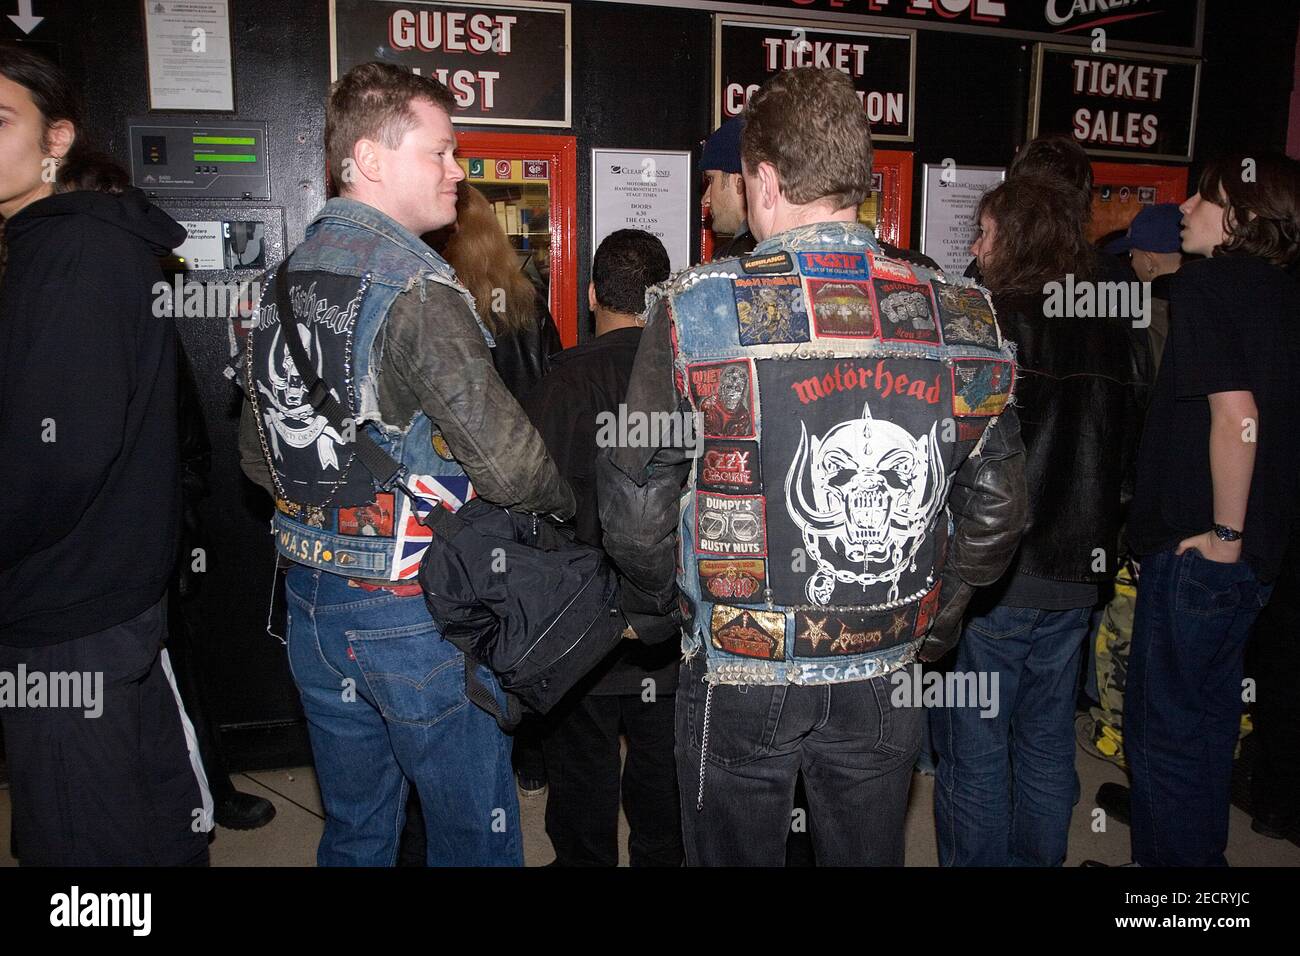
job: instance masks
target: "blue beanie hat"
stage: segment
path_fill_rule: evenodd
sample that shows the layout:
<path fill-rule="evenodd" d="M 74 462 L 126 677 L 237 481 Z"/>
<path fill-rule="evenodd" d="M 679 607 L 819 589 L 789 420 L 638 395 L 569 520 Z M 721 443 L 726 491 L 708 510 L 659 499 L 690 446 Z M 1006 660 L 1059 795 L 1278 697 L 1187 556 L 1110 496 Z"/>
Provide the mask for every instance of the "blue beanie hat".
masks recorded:
<path fill-rule="evenodd" d="M 744 123 L 743 116 L 736 116 L 726 121 L 708 138 L 703 147 L 698 167 L 701 172 L 709 170 L 719 170 L 725 173 L 741 173 L 741 163 L 740 138 Z"/>

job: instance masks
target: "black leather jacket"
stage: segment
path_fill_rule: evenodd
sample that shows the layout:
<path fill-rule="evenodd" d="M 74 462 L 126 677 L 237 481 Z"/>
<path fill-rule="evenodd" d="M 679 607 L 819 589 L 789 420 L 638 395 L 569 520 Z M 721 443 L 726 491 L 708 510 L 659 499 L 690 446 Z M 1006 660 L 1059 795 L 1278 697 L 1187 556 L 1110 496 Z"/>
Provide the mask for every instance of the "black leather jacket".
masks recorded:
<path fill-rule="evenodd" d="M 1133 328 L 1129 319 L 1045 317 L 1043 296 L 996 296 L 992 297 L 1004 336 L 1017 344 L 1017 406 L 1026 452 L 1026 476 L 1029 499 L 1029 520 L 1013 571 L 1061 581 L 1102 582 L 1112 579 L 1118 567 L 1118 537 L 1127 505 L 1132 496 L 1138 443 L 1152 376 L 1148 331 Z"/>
<path fill-rule="evenodd" d="M 549 369 L 551 356 L 561 351 L 563 347 L 554 321 L 540 292 L 536 298 L 536 309 L 533 323 L 521 332 L 502 332 L 495 335 L 496 344 L 492 351 L 493 364 L 507 388 L 520 403 L 524 403 L 531 392 Z"/>

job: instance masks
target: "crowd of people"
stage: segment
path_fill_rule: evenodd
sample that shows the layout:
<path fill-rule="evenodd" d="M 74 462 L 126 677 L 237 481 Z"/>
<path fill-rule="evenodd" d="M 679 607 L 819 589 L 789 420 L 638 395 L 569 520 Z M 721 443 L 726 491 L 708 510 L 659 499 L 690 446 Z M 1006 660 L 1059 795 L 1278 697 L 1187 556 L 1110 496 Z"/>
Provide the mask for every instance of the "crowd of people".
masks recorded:
<path fill-rule="evenodd" d="M 1093 186 L 1087 154 L 1069 137 L 1045 136 L 1020 148 L 1004 182 L 981 197 L 967 276 L 948 275 L 924 254 L 883 244 L 858 216 L 873 179 L 871 130 L 849 79 L 831 69 L 780 72 L 702 145 L 703 202 L 725 243 L 713 260 L 672 276 L 663 243 L 647 231 L 617 230 L 597 245 L 586 295 L 595 335 L 563 351 L 542 290 L 524 272 L 490 205 L 457 163 L 453 96 L 436 80 L 376 62 L 351 69 L 329 91 L 324 152 L 334 192 L 285 263 L 265 276 L 239 361 L 239 465 L 274 503 L 273 532 L 287 606 L 287 657 L 306 717 L 325 816 L 320 865 L 522 865 L 519 793 L 547 792 L 546 829 L 560 866 L 615 866 L 620 808 L 627 814 L 631 865 L 901 865 L 913 772 L 932 771 L 941 866 L 1061 866 L 1079 793 L 1075 746 L 1126 768 L 1132 784 L 1097 796 L 1104 809 L 1130 824 L 1135 865 L 1225 866 L 1231 779 L 1245 702 L 1255 702 L 1254 828 L 1281 838 L 1300 810 L 1295 581 L 1300 432 L 1288 381 L 1300 361 L 1300 163 L 1264 152 L 1209 161 L 1186 203 L 1143 208 L 1127 233 L 1101 248 L 1087 238 Z M 186 643 L 207 624 L 194 614 L 187 564 L 210 453 L 175 330 L 151 300 L 163 256 L 185 232 L 85 145 L 72 82 L 37 54 L 0 47 L 0 442 L 0 671 L 104 673 L 104 713 L 0 706 L 14 811 L 13 850 L 25 865 L 206 864 L 211 823 L 265 825 L 274 809 L 232 789 Z M 477 679 L 504 709 L 502 681 L 441 637 L 416 574 L 435 537 L 420 520 L 422 505 L 456 510 L 475 497 L 561 525 L 574 540 L 604 551 L 619 573 L 623 639 L 557 706 L 508 732 L 466 690 Z M 381 482 L 321 410 L 326 391 L 402 470 L 402 483 Z M 607 440 L 601 421 L 691 419 L 696 427 Z M 946 689 L 936 704 L 900 695 L 923 671 Z"/>

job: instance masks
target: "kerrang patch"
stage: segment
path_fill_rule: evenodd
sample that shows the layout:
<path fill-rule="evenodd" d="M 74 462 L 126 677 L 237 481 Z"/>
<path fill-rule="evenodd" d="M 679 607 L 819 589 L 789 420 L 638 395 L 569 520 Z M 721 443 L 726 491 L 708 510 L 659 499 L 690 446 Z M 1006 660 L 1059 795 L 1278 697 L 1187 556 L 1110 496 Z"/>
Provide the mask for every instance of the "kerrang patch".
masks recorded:
<path fill-rule="evenodd" d="M 751 256 L 740 261 L 740 265 L 743 272 L 750 275 L 789 273 L 793 271 L 793 262 L 788 252 Z"/>
<path fill-rule="evenodd" d="M 800 268 L 803 275 L 809 277 L 860 279 L 868 279 L 866 253 L 818 252 L 799 253 Z"/>
<path fill-rule="evenodd" d="M 928 286 L 910 282 L 877 279 L 873 280 L 873 292 L 876 302 L 882 339 L 911 342 L 940 343 L 938 327 L 935 317 L 935 310 Z"/>
<path fill-rule="evenodd" d="M 352 508 L 340 508 L 338 516 L 338 530 L 340 534 L 348 535 L 393 537 L 395 518 L 394 494 L 390 492 L 377 493 L 375 502 L 369 505 Z"/>
<path fill-rule="evenodd" d="M 872 307 L 869 283 L 856 281 L 809 279 L 807 283 L 814 324 L 818 336 L 833 337 L 877 337 L 878 331 Z"/>
<path fill-rule="evenodd" d="M 768 582 L 775 603 L 788 606 L 877 606 L 918 601 L 931 585 L 930 575 L 947 529 L 938 530 L 947 496 L 947 474 L 956 467 L 957 443 L 941 440 L 942 421 L 951 414 L 951 379 L 940 361 L 920 358 L 756 360 L 765 426 L 760 449 L 762 476 L 770 497 L 766 514 L 768 555 L 796 556 L 768 562 Z"/>
<path fill-rule="evenodd" d="M 761 491 L 758 446 L 756 442 L 733 442 L 706 440 L 700 460 L 698 475 L 698 485 L 703 489 L 731 493 L 750 493 Z"/>
<path fill-rule="evenodd" d="M 761 559 L 699 559 L 698 572 L 702 591 L 710 600 L 744 604 L 761 602 L 766 578 L 766 562 Z"/>
<path fill-rule="evenodd" d="M 688 368 L 688 375 L 691 399 L 703 418 L 703 435 L 709 437 L 735 437 L 752 438 L 756 436 L 753 412 L 753 384 L 752 367 L 747 359 L 729 362 L 693 365 Z"/>
<path fill-rule="evenodd" d="M 873 277 L 903 282 L 916 282 L 916 276 L 910 266 L 905 263 L 882 256 L 871 254 L 871 271 Z"/>
<path fill-rule="evenodd" d="M 999 336 L 993 311 L 984 293 L 976 288 L 952 285 L 934 280 L 932 284 L 940 311 L 944 341 L 948 344 L 966 344 L 997 348 Z"/>
<path fill-rule="evenodd" d="M 739 340 L 742 345 L 805 342 L 809 339 L 807 310 L 799 277 L 792 275 L 736 278 L 733 283 L 739 327 Z"/>
<path fill-rule="evenodd" d="M 724 605 L 715 605 L 712 610 L 711 627 L 713 647 L 726 652 L 742 656 L 772 660 L 785 660 L 785 613 L 748 610 Z"/>
<path fill-rule="evenodd" d="M 733 496 L 700 491 L 696 496 L 696 552 L 741 556 L 764 556 L 767 552 L 765 517 L 765 499 L 761 496 Z"/>
<path fill-rule="evenodd" d="M 860 614 L 849 612 L 836 612 L 796 611 L 795 616 L 795 657 L 820 657 L 871 653 L 912 639 L 916 612 L 914 605 L 880 613 Z"/>
<path fill-rule="evenodd" d="M 991 416 L 999 414 L 1007 403 L 1012 387 L 1015 366 L 1008 360 L 955 360 L 952 367 L 953 413 L 958 416 Z"/>
<path fill-rule="evenodd" d="M 939 580 L 925 597 L 921 601 L 918 607 L 914 636 L 921 637 L 927 633 L 938 610 L 942 580 Z"/>

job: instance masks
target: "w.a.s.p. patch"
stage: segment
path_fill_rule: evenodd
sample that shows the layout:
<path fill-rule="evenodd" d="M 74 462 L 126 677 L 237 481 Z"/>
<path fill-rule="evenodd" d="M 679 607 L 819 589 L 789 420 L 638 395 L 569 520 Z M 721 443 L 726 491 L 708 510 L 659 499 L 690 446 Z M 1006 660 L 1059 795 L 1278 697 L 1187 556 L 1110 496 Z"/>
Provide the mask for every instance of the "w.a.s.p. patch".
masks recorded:
<path fill-rule="evenodd" d="M 1007 360 L 968 359 L 954 361 L 952 368 L 952 393 L 953 413 L 957 416 L 991 416 L 999 414 L 1008 402 L 1012 389 L 1014 374 L 1014 363 Z"/>

